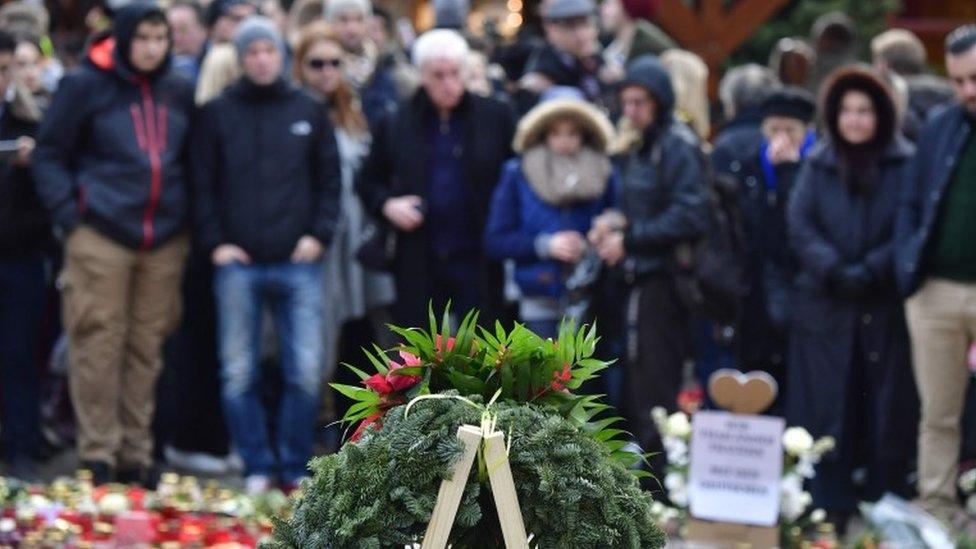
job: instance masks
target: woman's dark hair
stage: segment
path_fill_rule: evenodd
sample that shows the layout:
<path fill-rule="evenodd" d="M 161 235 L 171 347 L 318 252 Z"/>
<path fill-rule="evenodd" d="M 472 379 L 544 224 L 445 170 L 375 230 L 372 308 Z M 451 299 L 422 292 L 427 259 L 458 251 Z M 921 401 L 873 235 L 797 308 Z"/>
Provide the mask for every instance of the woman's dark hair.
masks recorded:
<path fill-rule="evenodd" d="M 866 65 L 848 65 L 839 68 L 828 76 L 821 88 L 820 110 L 823 125 L 827 130 L 832 140 L 841 147 L 845 143 L 840 134 L 838 126 L 843 98 L 849 91 L 859 91 L 865 93 L 871 100 L 875 111 L 877 124 L 875 135 L 870 142 L 865 145 L 877 150 L 885 148 L 895 136 L 898 126 L 898 114 L 893 93 L 888 86 L 875 70 Z"/>
<path fill-rule="evenodd" d="M 840 174 L 853 193 L 865 193 L 878 182 L 880 159 L 898 131 L 899 120 L 893 93 L 876 71 L 866 65 L 847 65 L 839 68 L 829 75 L 821 89 L 820 111 L 823 124 L 837 153 Z M 874 136 L 866 143 L 854 144 L 844 140 L 839 131 L 839 118 L 844 97 L 851 91 L 862 92 L 870 98 L 875 111 L 876 125 Z"/>

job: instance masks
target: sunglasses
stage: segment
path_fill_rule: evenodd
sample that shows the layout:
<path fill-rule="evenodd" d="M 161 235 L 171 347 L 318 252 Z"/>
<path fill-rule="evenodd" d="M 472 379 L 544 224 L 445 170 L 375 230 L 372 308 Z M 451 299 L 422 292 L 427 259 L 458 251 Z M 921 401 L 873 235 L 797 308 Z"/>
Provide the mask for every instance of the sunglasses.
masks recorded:
<path fill-rule="evenodd" d="M 306 61 L 307 66 L 311 68 L 316 70 L 320 70 L 327 66 L 330 66 L 334 68 L 339 68 L 342 64 L 342 60 L 337 58 L 331 59 L 310 59 Z"/>

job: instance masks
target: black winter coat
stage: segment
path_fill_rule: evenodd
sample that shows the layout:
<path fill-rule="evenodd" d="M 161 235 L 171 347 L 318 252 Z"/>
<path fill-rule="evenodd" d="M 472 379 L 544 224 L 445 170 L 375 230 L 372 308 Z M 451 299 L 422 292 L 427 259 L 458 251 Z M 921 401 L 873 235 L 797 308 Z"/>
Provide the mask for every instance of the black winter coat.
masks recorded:
<path fill-rule="evenodd" d="M 685 124 L 674 121 L 652 127 L 648 132 L 643 146 L 621 156 L 618 160 L 622 176 L 621 209 L 628 221 L 624 239 L 624 247 L 627 255 L 623 263 L 623 273 L 628 282 L 633 283 L 649 275 L 665 273 L 671 268 L 676 245 L 692 242 L 704 235 L 708 227 L 707 166 L 696 136 Z"/>
<path fill-rule="evenodd" d="M 914 147 L 899 136 L 881 157 L 878 180 L 868 192 L 854 195 L 839 174 L 837 154 L 832 144 L 821 142 L 814 148 L 800 172 L 789 203 L 788 216 L 790 242 L 800 263 L 792 320 L 787 401 L 787 414 L 790 424 L 806 427 L 814 437 L 833 435 L 839 447 L 845 444 L 844 422 L 850 398 L 848 382 L 855 363 L 860 364 L 875 395 L 876 408 L 868 413 L 879 428 L 872 432 L 878 438 L 867 442 L 873 447 L 885 447 L 891 460 L 903 459 L 914 451 L 918 404 L 910 363 L 909 343 L 902 303 L 893 280 L 894 227 L 901 183 L 907 176 Z M 833 267 L 847 263 L 861 263 L 868 267 L 876 281 L 871 292 L 859 299 L 840 298 L 827 289 L 826 276 Z"/>
<path fill-rule="evenodd" d="M 739 179 L 745 164 L 749 162 L 762 140 L 762 133 L 760 128 L 762 120 L 762 113 L 757 109 L 751 109 L 739 115 L 725 126 L 714 140 L 713 147 L 710 157 L 711 166 L 716 175 L 726 174 Z"/>
<path fill-rule="evenodd" d="M 221 244 L 234 244 L 241 247 L 257 262 L 266 263 L 288 261 L 298 240 L 305 235 L 315 236 L 324 246 L 329 244 L 338 218 L 341 183 L 340 162 L 333 130 L 324 107 L 310 96 L 281 79 L 271 86 L 259 87 L 242 78 L 204 107 L 200 117 L 201 122 L 194 136 L 192 156 L 196 224 L 201 248 L 208 253 Z"/>
<path fill-rule="evenodd" d="M 40 252 L 51 242 L 51 231 L 47 214 L 37 194 L 32 176 L 28 167 L 14 165 L 12 156 L 0 163 L 0 257 L 8 259 L 19 258 Z M 38 126 L 38 120 L 32 119 L 17 112 L 15 105 L 8 101 L 3 105 L 0 117 L 0 140 L 9 140 L 14 141 L 23 136 L 35 137 Z"/>
<path fill-rule="evenodd" d="M 571 55 L 560 51 L 548 44 L 535 52 L 529 59 L 525 68 L 525 74 L 538 73 L 550 80 L 554 86 L 567 87 L 573 87 L 579 89 L 588 101 L 595 103 L 605 108 L 612 107 L 614 102 L 613 94 L 615 91 L 614 87 L 605 85 L 599 78 L 599 73 L 604 63 L 603 58 L 597 54 L 583 62 Z"/>
<path fill-rule="evenodd" d="M 187 194 L 185 169 L 188 138 L 194 109 L 192 85 L 183 78 L 163 68 L 155 74 L 143 75 L 133 72 L 118 51 L 122 44 L 110 38 L 94 45 L 86 63 L 63 78 L 40 127 L 32 167 L 39 195 L 50 213 L 53 223 L 67 233 L 81 221 L 123 245 L 135 249 L 151 249 L 159 246 L 186 226 Z M 141 15 L 117 24 L 116 34 L 125 39 L 130 38 Z M 146 5 L 146 11 L 157 9 Z"/>
<path fill-rule="evenodd" d="M 910 297 L 920 286 L 925 279 L 924 260 L 934 235 L 942 201 L 973 127 L 970 116 L 960 104 L 954 104 L 932 118 L 925 126 L 918 141 L 918 151 L 909 174 L 904 178 L 896 232 L 896 277 L 902 297 Z"/>
<path fill-rule="evenodd" d="M 377 219 L 383 219 L 382 206 L 388 198 L 416 194 L 426 200 L 428 192 L 427 144 L 424 138 L 427 134 L 428 122 L 435 114 L 434 107 L 422 88 L 394 113 L 389 113 L 373 131 L 372 147 L 357 180 L 356 189 L 368 212 Z M 513 114 L 507 105 L 492 99 L 466 94 L 452 116 L 458 116 L 465 131 L 460 152 L 462 165 L 466 167 L 471 199 L 470 212 L 477 235 L 483 234 L 492 194 L 504 163 L 512 155 L 511 144 L 515 124 Z M 429 233 L 437 228 L 425 225 L 415 232 L 399 234 L 394 265 L 397 299 L 393 314 L 397 324 L 411 326 L 426 325 L 428 302 L 431 298 L 429 267 Z M 479 283 L 482 293 L 482 319 L 489 321 L 500 314 L 502 298 L 502 273 L 500 265 L 482 257 L 481 279 Z"/>
<path fill-rule="evenodd" d="M 737 176 L 746 262 L 748 289 L 740 310 L 736 342 L 737 355 L 743 368 L 771 370 L 778 375 L 786 358 L 788 325 L 791 314 L 792 286 L 797 267 L 787 236 L 786 208 L 801 164 L 782 164 L 774 167 L 776 177 L 775 186 L 769 185 L 760 160 L 761 143 L 753 147 L 749 159 L 743 159 Z"/>

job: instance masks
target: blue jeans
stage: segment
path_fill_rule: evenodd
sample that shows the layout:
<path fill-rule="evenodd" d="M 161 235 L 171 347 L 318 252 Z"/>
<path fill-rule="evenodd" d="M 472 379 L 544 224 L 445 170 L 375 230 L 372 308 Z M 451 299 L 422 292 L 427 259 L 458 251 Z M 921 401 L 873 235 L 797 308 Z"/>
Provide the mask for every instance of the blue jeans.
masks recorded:
<path fill-rule="evenodd" d="M 4 447 L 4 458 L 11 461 L 30 457 L 36 451 L 40 438 L 40 402 L 38 350 L 45 298 L 45 278 L 44 259 L 39 257 L 15 260 L 0 260 L 0 387 L 2 391 L 2 439 Z"/>
<path fill-rule="evenodd" d="M 284 263 L 249 265 L 235 264 L 217 267 L 214 280 L 217 308 L 219 349 L 221 365 L 222 399 L 230 436 L 245 464 L 247 475 L 280 475 L 282 482 L 289 483 L 308 475 L 307 465 L 312 453 L 323 366 L 322 326 L 324 313 L 322 269 L 321 262 L 309 263 Z M 283 392 L 275 430 L 277 461 L 269 437 L 266 412 L 259 391 L 262 311 L 265 305 L 270 306 L 279 343 Z"/>

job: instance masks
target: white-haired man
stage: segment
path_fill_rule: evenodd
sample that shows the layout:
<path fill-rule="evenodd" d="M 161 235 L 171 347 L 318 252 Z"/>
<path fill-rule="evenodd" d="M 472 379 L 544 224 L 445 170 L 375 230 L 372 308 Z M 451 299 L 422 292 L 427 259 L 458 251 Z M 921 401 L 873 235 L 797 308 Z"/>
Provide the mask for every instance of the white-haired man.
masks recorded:
<path fill-rule="evenodd" d="M 498 265 L 489 265 L 482 252 L 482 234 L 489 202 L 502 165 L 510 156 L 514 122 L 513 114 L 505 104 L 466 92 L 462 74 L 468 53 L 467 42 L 455 30 L 437 29 L 422 35 L 414 45 L 413 60 L 421 76 L 421 88 L 393 114 L 385 117 L 374 132 L 372 149 L 356 184 L 364 205 L 376 218 L 386 221 L 398 234 L 394 270 L 398 300 L 393 312 L 398 324 L 421 325 L 426 321 L 428 302 L 441 309 L 451 299 L 455 312 L 478 306 L 487 320 L 498 315 L 501 297 L 501 271 Z"/>

